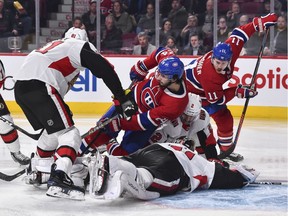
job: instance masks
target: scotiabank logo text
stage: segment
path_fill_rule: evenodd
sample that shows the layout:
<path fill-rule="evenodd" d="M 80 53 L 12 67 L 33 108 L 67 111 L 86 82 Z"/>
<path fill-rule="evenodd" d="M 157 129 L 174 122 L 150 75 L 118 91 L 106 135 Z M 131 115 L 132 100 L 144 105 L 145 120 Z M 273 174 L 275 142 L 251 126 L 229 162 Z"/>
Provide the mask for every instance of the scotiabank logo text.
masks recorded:
<path fill-rule="evenodd" d="M 287 71 L 283 71 L 283 70 L 287 70 L 287 68 L 283 68 L 285 69 L 278 67 L 271 69 L 267 69 L 269 73 L 265 73 L 265 71 L 258 71 L 255 82 L 256 82 L 256 88 L 259 89 L 263 88 L 274 89 L 288 89 L 288 76 Z M 254 71 L 247 73 L 244 74 L 240 77 L 237 76 L 237 72 L 239 71 L 239 67 L 235 67 L 231 81 L 228 85 L 230 87 L 240 84 L 245 85 L 250 85 L 251 80 L 253 72 Z"/>
<path fill-rule="evenodd" d="M 97 78 L 91 73 L 89 69 L 85 69 L 84 73 L 79 74 L 79 76 L 75 83 L 71 89 L 73 91 L 78 92 L 82 91 L 89 92 L 89 91 L 96 92 L 97 90 Z"/>

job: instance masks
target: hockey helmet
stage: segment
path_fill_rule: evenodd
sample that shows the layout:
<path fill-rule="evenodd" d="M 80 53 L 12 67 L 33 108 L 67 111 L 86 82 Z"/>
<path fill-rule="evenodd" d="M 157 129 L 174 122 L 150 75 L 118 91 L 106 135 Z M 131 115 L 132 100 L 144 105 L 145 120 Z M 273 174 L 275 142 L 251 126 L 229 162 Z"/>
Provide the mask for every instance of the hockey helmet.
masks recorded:
<path fill-rule="evenodd" d="M 202 104 L 200 96 L 192 93 L 188 93 L 188 96 L 189 100 L 187 105 L 184 111 L 184 115 L 185 114 L 189 116 L 195 116 L 199 114 L 201 109 Z"/>
<path fill-rule="evenodd" d="M 230 44 L 225 43 L 221 42 L 219 42 L 213 49 L 213 55 L 212 57 L 222 61 L 230 61 L 232 57 L 232 50 Z"/>
<path fill-rule="evenodd" d="M 163 60 L 159 63 L 158 70 L 161 74 L 165 75 L 170 79 L 176 78 L 179 79 L 181 78 L 184 72 L 184 65 L 180 59 L 178 57 L 174 56 L 172 57 L 170 57 Z"/>
<path fill-rule="evenodd" d="M 87 35 L 86 31 L 83 29 L 72 27 L 65 33 L 64 39 L 65 38 L 73 38 L 85 41 L 89 41 Z"/>

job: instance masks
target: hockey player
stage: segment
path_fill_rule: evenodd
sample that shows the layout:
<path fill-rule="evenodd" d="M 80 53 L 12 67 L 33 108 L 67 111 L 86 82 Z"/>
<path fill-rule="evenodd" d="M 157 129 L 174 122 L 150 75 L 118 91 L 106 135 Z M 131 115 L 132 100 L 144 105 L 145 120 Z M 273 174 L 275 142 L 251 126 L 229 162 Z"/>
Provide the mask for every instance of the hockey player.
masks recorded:
<path fill-rule="evenodd" d="M 30 162 L 30 158 L 21 153 L 20 148 L 20 144 L 17 130 L 0 119 L 0 135 L 3 141 L 7 146 L 10 152 L 11 156 L 13 160 L 21 165 L 28 165 Z M 13 120 L 11 116 L 8 108 L 1 94 L 0 95 L 0 116 L 6 119 L 11 122 L 13 122 Z M 6 77 L 5 76 L 5 69 L 3 64 L 1 60 L 0 61 L 0 90 L 3 85 L 5 81 Z"/>
<path fill-rule="evenodd" d="M 209 115 L 205 109 L 201 108 L 201 100 L 199 96 L 192 93 L 188 93 L 189 101 L 182 115 L 176 119 L 168 121 L 159 127 L 152 135 L 149 140 L 149 144 L 158 143 L 176 143 L 174 142 L 180 143 L 184 142 L 188 145 L 192 145 L 190 148 L 194 149 L 201 155 L 207 159 L 211 161 L 213 160 L 222 163 L 222 161 L 218 158 L 216 148 L 216 141 L 214 136 L 212 127 L 210 123 L 210 119 Z"/>
<path fill-rule="evenodd" d="M 98 196 L 103 195 L 104 199 L 115 199 L 124 194 L 143 200 L 148 200 L 157 198 L 161 196 L 172 195 L 179 191 L 183 190 L 192 192 L 196 189 L 224 189 L 241 188 L 249 183 L 254 182 L 260 172 L 242 165 L 236 165 L 233 170 L 224 167 L 218 163 L 208 161 L 202 157 L 196 154 L 184 145 L 172 143 L 158 143 L 143 148 L 132 154 L 120 158 L 110 155 L 106 156 L 98 154 L 91 161 L 89 165 L 90 181 L 90 186 L 89 191 L 94 196 Z"/>
<path fill-rule="evenodd" d="M 118 76 L 114 70 L 113 66 L 100 54 L 92 44 L 86 41 L 84 30 L 74 28 L 67 37 L 59 40 L 52 41 L 41 48 L 33 51 L 26 57 L 24 62 L 17 74 L 15 76 L 15 97 L 16 101 L 22 109 L 33 128 L 36 130 L 43 128 L 45 129 L 38 141 L 36 155 L 42 158 L 54 157 L 55 162 L 51 167 L 51 174 L 47 184 L 48 187 L 47 196 L 62 197 L 74 199 L 79 199 L 84 198 L 84 189 L 79 187 L 75 186 L 70 178 L 70 173 L 72 165 L 76 158 L 81 143 L 81 139 L 79 131 L 74 125 L 71 112 L 68 106 L 63 99 L 64 97 L 76 80 L 81 69 L 88 68 L 94 76 L 101 78 L 114 95 L 114 100 L 117 101 L 119 114 L 128 117 L 135 112 L 135 108 L 125 94 Z"/>
<path fill-rule="evenodd" d="M 226 104 L 236 96 L 240 98 L 255 97 L 258 93 L 256 90 L 240 84 L 239 86 L 226 89 L 223 89 L 223 84 L 232 77 L 235 63 L 238 58 L 244 44 L 255 31 L 263 31 L 276 23 L 277 17 L 273 12 L 263 17 L 255 17 L 252 22 L 234 29 L 230 37 L 223 43 L 219 43 L 213 50 L 202 56 L 192 61 L 189 65 L 185 67 L 185 72 L 187 83 L 188 92 L 194 93 L 201 96 L 202 102 L 202 106 L 214 120 L 217 126 L 217 132 L 218 138 L 217 142 L 221 151 L 227 151 L 232 146 L 233 136 L 233 118 Z M 130 77 L 139 80 L 144 79 L 147 74 L 149 69 L 155 67 L 155 62 L 139 61 L 131 70 Z M 243 156 L 233 152 L 228 158 L 235 161 L 243 160 Z"/>
<path fill-rule="evenodd" d="M 111 142 L 108 146 L 108 153 L 115 155 L 127 155 L 147 145 L 149 138 L 159 125 L 168 120 L 171 120 L 176 118 L 182 114 L 188 102 L 188 97 L 185 82 L 181 79 L 184 72 L 184 66 L 180 59 L 174 56 L 173 52 L 169 49 L 159 48 L 143 61 L 151 65 L 158 66 L 154 75 L 137 83 L 132 89 L 132 97 L 135 101 L 138 107 L 138 113 L 134 115 L 128 120 L 117 118 L 107 125 L 104 130 L 100 130 L 86 137 L 82 142 L 80 149 L 80 153 L 84 153 L 88 146 L 94 148 L 107 143 L 113 138 L 117 137 L 120 130 L 126 130 L 120 145 L 118 142 Z M 105 121 L 107 116 L 110 119 L 113 114 L 113 107 L 101 119 Z M 140 136 L 142 140 L 138 140 Z"/>
<path fill-rule="evenodd" d="M 232 77 L 235 63 L 238 58 L 242 48 L 251 35 L 257 31 L 263 31 L 276 23 L 277 17 L 273 12 L 267 15 L 262 17 L 255 17 L 252 22 L 234 29 L 230 37 L 223 43 L 218 43 L 213 49 L 213 50 L 195 60 L 192 61 L 185 69 L 188 82 L 187 83 L 188 91 L 200 95 L 202 102 L 204 108 L 214 120 L 217 126 L 217 130 L 218 138 L 217 142 L 222 152 L 227 151 L 233 144 L 233 118 L 226 104 L 235 97 L 242 98 L 254 98 L 258 93 L 255 88 L 251 88 L 240 84 L 238 86 L 225 89 L 223 89 L 223 84 Z M 235 161 L 244 159 L 241 155 L 233 153 L 229 157 Z"/>

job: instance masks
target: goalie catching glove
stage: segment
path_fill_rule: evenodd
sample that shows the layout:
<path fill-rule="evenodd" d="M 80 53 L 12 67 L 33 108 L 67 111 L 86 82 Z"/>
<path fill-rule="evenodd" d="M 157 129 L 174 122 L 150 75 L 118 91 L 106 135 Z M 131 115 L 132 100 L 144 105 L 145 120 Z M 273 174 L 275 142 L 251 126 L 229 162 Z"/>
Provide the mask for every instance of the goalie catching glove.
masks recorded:
<path fill-rule="evenodd" d="M 263 32 L 263 31 L 268 29 L 270 26 L 274 26 L 277 22 L 277 15 L 274 13 L 270 13 L 265 16 L 257 17 L 256 16 L 253 20 L 253 25 L 256 31 Z"/>
<path fill-rule="evenodd" d="M 255 97 L 258 93 L 253 87 L 251 88 L 248 87 L 250 86 L 244 86 L 241 84 L 239 84 L 236 90 L 235 95 L 239 98 L 251 98 Z"/>
<path fill-rule="evenodd" d="M 132 93 L 130 89 L 126 89 L 125 92 L 125 99 L 120 101 L 120 100 L 114 98 L 113 100 L 115 107 L 116 110 L 120 117 L 123 118 L 129 119 L 132 115 L 136 114 L 137 110 L 137 106 L 133 98 Z"/>

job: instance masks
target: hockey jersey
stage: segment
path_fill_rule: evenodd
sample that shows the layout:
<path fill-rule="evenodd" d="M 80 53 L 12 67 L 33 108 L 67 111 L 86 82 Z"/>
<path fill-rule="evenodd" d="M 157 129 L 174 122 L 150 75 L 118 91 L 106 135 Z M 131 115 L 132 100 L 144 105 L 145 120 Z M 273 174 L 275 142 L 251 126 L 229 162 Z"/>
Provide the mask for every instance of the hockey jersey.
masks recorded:
<path fill-rule="evenodd" d="M 121 99 L 125 97 L 121 83 L 118 76 L 114 70 L 113 66 L 98 52 L 93 44 L 80 40 L 71 38 L 67 39 L 56 40 L 48 43 L 43 47 L 33 51 L 25 58 L 24 62 L 19 71 L 15 74 L 14 79 L 17 80 L 39 80 L 53 86 L 60 94 L 63 99 L 66 93 L 67 93 L 78 77 L 80 70 L 87 68 L 98 78 L 102 78 L 106 85 L 110 89 L 117 99 Z"/>
<path fill-rule="evenodd" d="M 153 76 L 140 82 L 133 87 L 134 98 L 138 107 L 138 114 L 132 116 L 131 120 L 121 119 L 120 118 L 122 130 L 143 130 L 152 129 L 157 127 L 165 122 L 176 118 L 182 114 L 188 102 L 188 98 L 185 80 L 181 82 L 181 90 L 177 93 L 173 93 L 167 88 L 161 88 L 158 82 L 154 76 Z M 169 56 L 174 55 L 170 49 L 160 48 L 155 50 L 152 54 L 141 62 L 145 67 L 149 69 L 153 68 L 158 65 L 161 60 Z"/>
<path fill-rule="evenodd" d="M 188 91 L 196 94 L 200 95 L 204 107 L 210 104 L 214 104 L 221 105 L 225 104 L 234 98 L 235 96 L 236 87 L 228 88 L 223 91 L 223 84 L 229 80 L 232 77 L 235 63 L 238 58 L 243 47 L 245 43 L 255 31 L 252 22 L 234 29 L 231 36 L 224 42 L 231 45 L 233 55 L 231 60 L 229 64 L 225 70 L 224 74 L 217 73 L 213 66 L 211 62 L 212 55 L 212 51 L 209 52 L 202 56 L 197 59 L 193 60 L 190 64 L 185 67 L 186 76 L 187 80 L 187 85 Z"/>
<path fill-rule="evenodd" d="M 180 144 L 170 143 L 159 143 L 157 144 L 171 151 L 176 157 L 186 173 L 190 180 L 190 190 L 191 192 L 198 188 L 207 189 L 209 188 L 211 184 L 214 177 L 215 169 L 215 164 L 214 162 L 210 162 L 198 155 L 187 147 Z"/>
<path fill-rule="evenodd" d="M 149 144 L 158 143 L 164 143 L 166 142 L 171 143 L 175 143 L 178 139 L 181 140 L 185 139 L 187 140 L 191 140 L 194 142 L 196 149 L 201 146 L 201 141 L 205 145 L 215 145 L 216 141 L 214 137 L 212 128 L 210 124 L 210 119 L 209 115 L 205 109 L 201 108 L 200 114 L 194 117 L 190 125 L 183 124 L 180 117 L 172 121 L 168 121 L 159 127 L 152 135 L 149 140 Z M 206 137 L 201 136 L 199 137 L 197 133 L 203 131 Z"/>
<path fill-rule="evenodd" d="M 181 82 L 182 88 L 182 92 L 179 94 L 172 93 L 168 88 L 163 89 L 160 87 L 158 82 L 155 77 L 151 77 L 150 79 L 142 81 L 138 84 L 137 84 L 133 90 L 134 92 L 134 98 L 138 106 L 138 114 L 132 116 L 130 120 L 120 119 L 122 129 L 127 130 L 145 130 L 157 127 L 168 120 L 171 120 L 176 118 L 182 114 L 188 102 L 187 89 L 184 81 Z"/>

